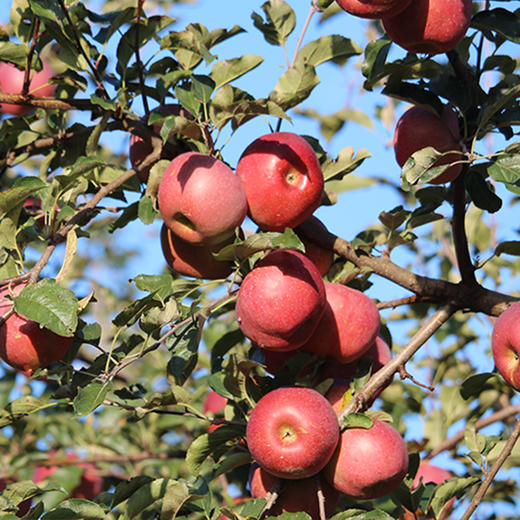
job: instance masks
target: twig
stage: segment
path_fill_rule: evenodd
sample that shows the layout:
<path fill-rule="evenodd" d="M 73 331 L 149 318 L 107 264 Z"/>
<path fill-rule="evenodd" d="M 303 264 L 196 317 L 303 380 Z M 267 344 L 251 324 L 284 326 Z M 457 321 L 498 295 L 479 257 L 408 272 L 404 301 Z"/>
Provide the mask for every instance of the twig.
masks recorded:
<path fill-rule="evenodd" d="M 416 303 L 431 302 L 435 301 L 426 297 L 421 297 L 416 295 L 412 295 L 414 296 L 405 297 L 385 302 L 378 302 L 376 305 L 379 310 L 383 309 L 394 308 L 398 306 L 404 305 L 408 305 Z"/>
<path fill-rule="evenodd" d="M 266 503 L 259 516 L 261 519 L 265 513 L 270 510 L 270 509 L 275 503 L 279 497 L 281 485 L 281 479 L 277 477 L 273 485 L 266 495 L 265 494 Z"/>
<path fill-rule="evenodd" d="M 325 498 L 321 484 L 320 477 L 316 474 L 314 478 L 316 487 L 316 496 L 318 501 L 319 513 L 320 520 L 326 520 Z"/>
<path fill-rule="evenodd" d="M 25 67 L 23 84 L 22 91 L 22 96 L 27 96 L 29 90 L 31 78 L 31 68 L 32 58 L 34 54 L 36 46 L 40 23 L 39 19 L 36 18 L 34 21 L 34 26 L 32 39 L 31 46 L 27 55 L 26 67 Z"/>
<path fill-rule="evenodd" d="M 420 382 L 413 377 L 406 369 L 403 364 L 403 366 L 399 367 L 399 371 L 401 379 L 402 380 L 406 379 L 410 379 L 413 383 L 431 392 L 435 391 L 434 387 L 428 385 Z"/>
<path fill-rule="evenodd" d="M 146 120 L 148 120 L 149 112 L 149 107 L 146 92 L 141 58 L 140 57 L 139 39 L 140 33 L 140 21 L 142 13 L 143 8 L 144 0 L 137 0 L 136 30 L 135 33 L 135 52 L 137 68 L 143 105 L 146 117 Z"/>

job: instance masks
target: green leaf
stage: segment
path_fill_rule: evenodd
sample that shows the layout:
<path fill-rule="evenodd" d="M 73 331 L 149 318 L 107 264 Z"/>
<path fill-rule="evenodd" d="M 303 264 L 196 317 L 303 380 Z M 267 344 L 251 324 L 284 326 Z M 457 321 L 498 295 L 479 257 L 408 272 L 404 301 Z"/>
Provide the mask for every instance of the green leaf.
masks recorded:
<path fill-rule="evenodd" d="M 201 108 L 201 104 L 196 98 L 192 91 L 180 86 L 176 86 L 174 90 L 176 97 L 183 107 L 195 117 L 200 113 Z"/>
<path fill-rule="evenodd" d="M 81 416 L 87 415 L 93 411 L 104 402 L 107 393 L 112 387 L 112 383 L 102 383 L 94 382 L 83 387 L 79 388 L 77 396 L 74 398 L 73 405 L 76 415 Z"/>
<path fill-rule="evenodd" d="M 499 243 L 495 249 L 495 255 L 499 256 L 502 254 L 507 254 L 515 256 L 520 256 L 520 241 L 506 241 Z"/>
<path fill-rule="evenodd" d="M 434 513 L 436 518 L 440 514 L 444 506 L 454 497 L 460 498 L 470 488 L 481 481 L 475 477 L 466 477 L 464 478 L 452 478 L 440 484 L 436 487 L 430 500 L 430 506 L 429 506 Z"/>
<path fill-rule="evenodd" d="M 388 53 L 392 43 L 388 38 L 381 38 L 377 40 L 368 43 L 365 49 L 364 61 L 361 66 L 361 72 L 367 79 L 367 86 L 371 86 L 375 80 L 379 78 L 385 64 Z"/>
<path fill-rule="evenodd" d="M 315 67 L 316 66 L 327 61 L 332 61 L 337 64 L 343 65 L 348 58 L 362 53 L 362 49 L 355 43 L 351 40 L 340 35 L 325 35 L 309 43 L 302 48 L 297 55 L 297 59 L 309 64 Z"/>
<path fill-rule="evenodd" d="M 42 520 L 101 520 L 106 519 L 107 512 L 99 505 L 91 501 L 83 499 L 73 498 L 62 502 L 53 510 L 43 515 Z"/>
<path fill-rule="evenodd" d="M 489 184 L 484 179 L 478 171 L 469 170 L 464 177 L 464 181 L 467 191 L 475 205 L 479 208 L 487 211 L 491 213 L 494 213 L 502 207 L 502 200 L 494 192 Z"/>
<path fill-rule="evenodd" d="M 351 413 L 345 416 L 339 427 L 343 430 L 349 428 L 358 428 L 369 429 L 373 426 L 373 422 L 371 418 L 364 414 L 360 413 Z"/>
<path fill-rule="evenodd" d="M 15 182 L 12 187 L 1 192 L 0 193 L 0 220 L 12 209 L 23 202 L 28 196 L 33 195 L 46 186 L 46 183 L 37 177 L 22 177 Z"/>
<path fill-rule="evenodd" d="M 366 149 L 360 149 L 355 157 L 353 147 L 346 147 L 341 150 L 336 159 L 328 158 L 322 165 L 322 169 L 325 182 L 329 183 L 329 182 L 343 179 L 343 177 L 355 170 L 363 163 L 366 158 L 371 157 L 371 155 Z"/>
<path fill-rule="evenodd" d="M 64 288 L 57 284 L 55 280 L 51 279 L 45 279 L 35 284 L 30 284 L 26 286 L 14 300 L 14 310 L 28 319 L 36 322 L 61 336 L 70 337 L 74 335 L 78 322 L 78 302 L 71 290 Z"/>
<path fill-rule="evenodd" d="M 377 510 L 371 509 L 373 510 L 368 511 L 360 509 L 348 509 L 337 514 L 331 517 L 330 520 L 392 520 L 395 518 L 382 510 L 377 509 Z"/>
<path fill-rule="evenodd" d="M 138 217 L 144 224 L 148 225 L 153 223 L 155 219 L 159 216 L 159 212 L 155 209 L 153 199 L 149 195 L 145 195 L 139 200 L 138 209 Z"/>
<path fill-rule="evenodd" d="M 476 374 L 467 378 L 460 387 L 460 393 L 463 399 L 466 400 L 477 397 L 485 390 L 489 388 L 493 388 L 493 385 L 499 380 L 497 374 L 492 372 L 493 373 L 484 373 Z"/>
<path fill-rule="evenodd" d="M 520 43 L 520 18 L 517 12 L 513 12 L 500 7 L 493 9 L 480 11 L 476 13 L 471 22 L 471 26 L 483 32 L 488 31 L 492 31 L 497 33 L 504 38 L 516 43 Z"/>
<path fill-rule="evenodd" d="M 57 0 L 29 0 L 29 4 L 31 9 L 38 17 L 46 19 L 53 22 L 60 20 L 65 16 Z"/>
<path fill-rule="evenodd" d="M 205 104 L 208 103 L 215 88 L 215 83 L 211 77 L 200 75 L 194 75 L 192 79 L 191 87 L 191 91 L 196 101 L 199 103 Z"/>
<path fill-rule="evenodd" d="M 520 180 L 520 154 L 501 154 L 494 162 L 486 163 L 487 168 L 487 172 L 495 181 L 509 184 L 518 185 Z"/>
<path fill-rule="evenodd" d="M 266 21 L 264 22 L 263 17 L 255 12 L 250 16 L 253 20 L 254 26 L 262 32 L 266 41 L 273 45 L 284 45 L 287 39 L 294 29 L 296 22 L 296 16 L 293 10 L 289 4 L 282 0 L 267 0 L 261 7 L 264 12 Z"/>
<path fill-rule="evenodd" d="M 226 60 L 219 60 L 213 67 L 210 75 L 215 84 L 215 90 L 226 84 L 238 78 L 257 67 L 263 62 L 263 58 L 257 55 L 249 54 L 237 58 Z"/>
<path fill-rule="evenodd" d="M 409 211 L 404 210 L 402 206 L 399 206 L 388 212 L 381 212 L 378 217 L 382 224 L 390 230 L 395 230 L 401 226 L 404 222 L 409 214 Z"/>
<path fill-rule="evenodd" d="M 279 79 L 275 87 L 268 98 L 281 106 L 284 110 L 296 106 L 307 98 L 319 81 L 318 77 L 313 66 L 299 61 L 282 75 Z"/>
<path fill-rule="evenodd" d="M 16 399 L 7 405 L 4 410 L 1 411 L 0 416 L 0 427 L 10 424 L 24 415 L 32 414 L 54 405 L 49 403 L 47 398 L 36 398 L 32 396 L 24 396 Z"/>
<path fill-rule="evenodd" d="M 434 167 L 435 162 L 444 155 L 433 148 L 429 146 L 415 152 L 408 158 L 403 167 L 401 174 L 402 186 L 404 190 L 409 190 L 411 186 L 427 183 L 445 171 L 451 164 L 447 164 Z"/>
<path fill-rule="evenodd" d="M 10 41 L 2 41 L 0 44 L 0 61 L 5 62 L 9 62 L 14 64 L 20 68 L 25 68 L 27 60 L 28 49 L 25 45 L 21 45 Z"/>

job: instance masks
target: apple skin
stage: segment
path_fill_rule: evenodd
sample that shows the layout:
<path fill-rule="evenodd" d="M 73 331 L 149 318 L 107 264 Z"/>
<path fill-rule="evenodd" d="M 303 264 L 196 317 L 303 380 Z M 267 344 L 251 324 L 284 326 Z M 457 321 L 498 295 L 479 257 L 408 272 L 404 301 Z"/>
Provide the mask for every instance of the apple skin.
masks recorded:
<path fill-rule="evenodd" d="M 186 152 L 173 159 L 165 170 L 158 188 L 158 205 L 165 225 L 182 239 L 193 244 L 217 244 L 234 235 L 235 229 L 240 226 L 247 214 L 247 202 L 241 181 L 225 163 L 211 156 L 195 152 Z"/>
<path fill-rule="evenodd" d="M 324 282 L 327 301 L 323 315 L 312 335 L 302 348 L 308 352 L 312 352 L 322 357 L 332 358 L 342 363 L 350 363 L 358 359 L 369 349 L 376 339 L 380 329 L 380 317 L 377 307 L 373 301 L 362 292 L 338 283 Z"/>
<path fill-rule="evenodd" d="M 377 420 L 373 420 L 373 425 L 370 429 L 358 428 L 347 428 L 342 432 L 336 451 L 323 470 L 324 476 L 335 489 L 355 499 L 361 500 L 379 498 L 392 492 L 403 480 L 408 470 L 408 453 L 406 443 L 399 433 L 390 424 Z"/>
<path fill-rule="evenodd" d="M 324 183 L 322 171 L 314 150 L 304 138 L 291 132 L 274 132 L 257 138 L 245 149 L 239 160 L 236 170 L 238 177 L 242 180 L 248 204 L 249 217 L 264 231 L 282 231 L 286 228 L 294 228 L 312 215 L 321 202 Z"/>
<path fill-rule="evenodd" d="M 507 383 L 516 390 L 520 390 L 520 364 L 519 360 L 520 354 L 520 302 L 516 302 L 506 309 L 496 320 L 494 324 L 491 341 L 493 358 L 497 369 Z"/>
<path fill-rule="evenodd" d="M 321 276 L 325 276 L 328 272 L 334 261 L 334 253 L 332 250 L 324 248 L 300 235 L 298 227 L 297 226 L 294 230 L 299 237 L 305 247 L 305 254 L 316 266 L 320 272 Z M 306 221 L 312 221 L 312 225 L 317 227 L 315 229 L 326 232 L 328 231 L 325 225 L 315 216 L 311 216 Z"/>
<path fill-rule="evenodd" d="M 236 305 L 236 314 L 238 323 L 245 336 L 262 348 L 284 351 L 296 349 L 306 342 L 318 324 L 325 308 L 325 294 L 324 283 L 316 266 L 302 253 L 294 250 L 277 250 L 269 253 L 246 275 L 239 289 Z"/>
<path fill-rule="evenodd" d="M 22 94 L 25 71 L 19 69 L 14 65 L 8 62 L 0 62 L 0 91 L 9 94 Z M 54 74 L 48 63 L 42 59 L 42 69 L 39 71 L 31 71 L 31 79 L 28 94 L 40 97 L 49 97 L 54 95 L 55 86 L 51 84 L 47 84 Z M 0 103 L 0 112 L 17 116 L 23 115 L 34 109 L 28 106 L 5 103 Z"/>
<path fill-rule="evenodd" d="M 214 415 L 218 414 L 219 412 L 223 411 L 227 403 L 227 399 L 214 391 L 215 390 L 210 390 L 206 396 L 203 403 L 203 413 L 206 414 L 209 412 Z M 209 433 L 217 429 L 220 426 L 217 424 L 210 424 L 207 429 L 208 433 Z"/>
<path fill-rule="evenodd" d="M 314 520 L 320 520 L 319 505 L 317 495 L 316 477 L 319 479 L 320 486 L 324 496 L 325 502 L 325 516 L 330 517 L 334 512 L 339 501 L 340 495 L 321 475 L 303 479 L 291 480 L 284 480 L 281 485 L 278 498 L 271 508 L 269 509 L 268 516 L 277 516 L 286 512 L 290 513 L 305 512 Z M 276 482 L 277 477 L 269 473 L 254 463 L 251 467 L 249 475 L 249 486 L 251 494 L 253 498 L 264 498 Z"/>
<path fill-rule="evenodd" d="M 232 263 L 225 261 L 216 260 L 213 254 L 217 252 L 229 243 L 233 243 L 233 237 L 221 244 L 211 245 L 195 245 L 185 241 L 178 237 L 169 229 L 163 223 L 160 233 L 161 247 L 166 262 L 170 269 L 181 275 L 198 278 L 207 279 L 219 279 L 226 278 L 232 271 Z"/>
<path fill-rule="evenodd" d="M 389 38 L 409 52 L 433 54 L 445 53 L 455 48 L 465 35 L 469 26 L 472 14 L 472 0 L 412 0 L 404 10 L 395 15 L 386 16 L 382 17 L 383 26 Z"/>
<path fill-rule="evenodd" d="M 246 431 L 246 437 L 249 450 L 259 466 L 273 475 L 287 479 L 299 479 L 309 477 L 319 472 L 329 460 L 337 446 L 339 435 L 339 426 L 336 414 L 327 400 L 319 393 L 311 388 L 297 387 L 282 387 L 268 393 L 261 398 L 251 412 Z"/>
<path fill-rule="evenodd" d="M 17 313 L 13 313 L 0 327 L 0 358 L 6 363 L 15 369 L 29 376 L 37 369 L 46 367 L 51 363 L 62 359 L 69 349 L 74 337 L 63 337 L 45 328 L 41 328 L 37 322 L 29 320 Z M 6 287 L 0 289 L 0 316 L 6 314 L 12 306 L 12 301 L 6 297 L 12 292 L 13 297 L 18 295 L 26 284 L 20 284 L 10 289 Z"/>
<path fill-rule="evenodd" d="M 401 117 L 397 123 L 395 130 L 393 142 L 394 150 L 397 163 L 402 167 L 410 156 L 415 152 L 428 146 L 432 146 L 440 152 L 444 152 L 461 149 L 458 139 L 459 133 L 455 114 L 451 109 L 446 107 L 441 118 L 429 109 L 415 105 L 406 111 Z M 462 164 L 455 164 L 447 169 L 437 177 L 429 181 L 430 184 L 440 184 L 452 181 L 459 175 L 462 169 Z M 462 158 L 461 154 L 453 153 L 439 159 L 434 165 L 438 166 L 456 161 Z"/>
<path fill-rule="evenodd" d="M 409 5 L 411 0 L 337 0 L 338 5 L 344 10 L 351 14 L 362 18 L 377 19 L 381 18 L 384 16 L 392 16 L 400 12 Z"/>

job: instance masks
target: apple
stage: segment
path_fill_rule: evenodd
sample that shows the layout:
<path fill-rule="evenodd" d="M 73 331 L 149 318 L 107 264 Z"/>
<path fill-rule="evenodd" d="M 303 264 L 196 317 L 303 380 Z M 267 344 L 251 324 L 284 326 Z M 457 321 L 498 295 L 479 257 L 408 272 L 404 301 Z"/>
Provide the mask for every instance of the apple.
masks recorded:
<path fill-rule="evenodd" d="M 17 313 L 12 313 L 0 327 L 0 357 L 5 363 L 29 376 L 37 369 L 46 367 L 51 363 L 62 359 L 69 349 L 74 337 L 63 337 L 45 328 L 41 327 L 39 323 L 28 319 Z M 8 296 L 17 296 L 26 284 L 24 283 L 13 287 L 7 286 L 0 288 L 0 316 L 5 315 L 13 305 Z"/>
<path fill-rule="evenodd" d="M 305 254 L 316 266 L 322 276 L 325 276 L 328 272 L 334 261 L 334 252 L 330 249 L 326 249 L 307 239 L 302 235 L 301 235 L 298 226 L 294 230 L 301 240 L 305 247 Z M 328 231 L 325 225 L 315 216 L 311 216 L 305 221 L 313 221 L 313 226 L 316 226 L 316 229 L 324 232 Z"/>
<path fill-rule="evenodd" d="M 216 253 L 225 246 L 233 242 L 234 238 L 232 237 L 221 244 L 209 244 L 195 245 L 185 241 L 178 237 L 169 229 L 163 224 L 160 232 L 160 236 L 162 251 L 167 264 L 172 270 L 181 275 L 206 279 L 218 279 L 225 278 L 232 272 L 233 268 L 232 263 L 227 261 L 216 260 L 213 253 Z"/>
<path fill-rule="evenodd" d="M 269 253 L 245 276 L 239 289 L 236 305 L 236 314 L 238 323 L 244 335 L 261 347 L 283 351 L 296 349 L 305 343 L 316 328 L 325 308 L 325 294 L 324 283 L 316 266 L 301 252 L 292 250 L 277 250 Z"/>
<path fill-rule="evenodd" d="M 241 181 L 225 163 L 211 156 L 195 152 L 186 152 L 173 159 L 166 169 L 161 179 L 158 190 L 158 203 L 160 212 L 166 226 L 182 239 L 193 244 L 219 244 L 232 237 L 247 215 L 247 202 Z"/>
<path fill-rule="evenodd" d="M 409 52 L 433 54 L 445 53 L 455 48 L 465 35 L 469 26 L 472 14 L 472 0 L 415 0 L 409 2 L 406 8 L 397 14 L 382 17 L 383 26 L 389 38 Z"/>
<path fill-rule="evenodd" d="M 130 136 L 129 149 L 129 156 L 130 162 L 133 168 L 137 168 L 141 163 L 153 150 L 151 143 L 145 141 L 138 135 L 133 134 Z M 193 120 L 193 116 L 179 104 L 164 104 L 153 110 L 152 113 L 156 112 L 163 116 L 181 116 L 189 120 Z M 195 122 L 187 124 L 180 132 L 181 137 L 197 140 L 204 138 L 199 126 Z M 174 139 L 177 134 L 172 130 L 169 139 L 174 141 L 173 145 L 177 145 L 178 150 L 178 154 L 184 153 L 190 151 L 188 146 L 181 141 L 175 141 Z M 150 168 L 146 168 L 138 173 L 138 176 L 142 182 L 147 182 L 149 176 Z M 156 134 L 160 136 L 161 126 L 159 122 L 153 124 L 153 129 Z M 208 131 L 206 137 L 210 143 L 211 137 Z M 173 159 L 173 157 L 168 158 Z"/>
<path fill-rule="evenodd" d="M 0 91 L 9 94 L 21 94 L 23 87 L 25 71 L 8 62 L 0 62 Z M 48 83 L 54 74 L 50 66 L 46 61 L 42 59 L 42 69 L 39 71 L 32 70 L 28 94 L 39 97 L 49 97 L 54 95 L 55 85 Z M 29 106 L 6 103 L 0 103 L 0 112 L 17 116 L 24 115 L 33 109 Z"/>
<path fill-rule="evenodd" d="M 508 384 L 516 390 L 520 390 L 520 365 L 519 361 L 520 347 L 520 302 L 516 302 L 506 309 L 496 320 L 494 324 L 491 341 L 493 358 L 497 369 Z"/>
<path fill-rule="evenodd" d="M 316 474 L 326 465 L 337 446 L 339 435 L 339 427 L 336 414 L 327 399 L 314 389 L 301 387 L 282 387 L 265 394 L 257 403 L 250 415 L 246 430 L 246 437 L 249 450 L 258 465 L 273 475 L 288 479 L 302 479 Z"/>
<path fill-rule="evenodd" d="M 326 303 L 323 315 L 313 333 L 302 348 L 306 351 L 314 353 L 322 357 L 332 358 L 341 363 L 350 363 L 360 358 L 372 345 L 375 341 L 380 329 L 380 318 L 378 309 L 374 302 L 361 291 L 337 283 L 325 282 Z"/>
<path fill-rule="evenodd" d="M 268 516 L 277 516 L 286 512 L 290 513 L 305 512 L 314 520 L 320 520 L 319 505 L 317 495 L 317 478 L 324 497 L 325 517 L 333 515 L 339 501 L 340 494 L 319 474 L 312 477 L 294 480 L 283 480 L 279 492 L 278 498 L 268 512 Z M 264 498 L 273 487 L 278 478 L 254 463 L 251 466 L 248 483 L 252 498 Z"/>
<path fill-rule="evenodd" d="M 459 134 L 456 115 L 450 107 L 445 107 L 441 118 L 432 110 L 416 105 L 406 111 L 397 122 L 394 135 L 393 143 L 396 160 L 402 168 L 408 158 L 415 152 L 430 145 L 442 153 L 452 150 L 461 150 L 458 140 Z M 462 164 L 455 164 L 428 182 L 432 184 L 441 184 L 454 180 L 460 173 L 462 169 Z M 439 166 L 461 160 L 462 156 L 458 153 L 451 153 L 435 161 L 434 166 Z"/>
<path fill-rule="evenodd" d="M 358 17 L 374 19 L 378 19 L 384 16 L 392 16 L 400 12 L 410 4 L 411 0 L 337 0 L 338 5 L 347 12 Z"/>
<path fill-rule="evenodd" d="M 203 405 L 203 413 L 206 414 L 209 412 L 214 415 L 218 414 L 218 413 L 223 411 L 227 403 L 227 399 L 219 394 L 213 390 L 210 390 L 207 394 L 204 400 Z M 211 424 L 206 431 L 211 432 L 218 428 L 219 425 L 215 424 Z"/>
<path fill-rule="evenodd" d="M 264 231 L 282 231 L 286 228 L 294 228 L 312 215 L 320 204 L 324 185 L 323 175 L 316 154 L 308 142 L 301 136 L 288 132 L 274 132 L 257 138 L 245 149 L 238 162 L 236 170 L 238 177 L 242 180 L 248 204 L 249 217 Z"/>
<path fill-rule="evenodd" d="M 392 492 L 403 480 L 408 470 L 408 453 L 406 444 L 403 438 L 390 424 L 374 419 L 371 427 L 366 429 L 359 427 L 347 428 L 341 434 L 337 449 L 323 471 L 325 477 L 334 488 L 350 497 L 360 500 L 379 498 Z"/>

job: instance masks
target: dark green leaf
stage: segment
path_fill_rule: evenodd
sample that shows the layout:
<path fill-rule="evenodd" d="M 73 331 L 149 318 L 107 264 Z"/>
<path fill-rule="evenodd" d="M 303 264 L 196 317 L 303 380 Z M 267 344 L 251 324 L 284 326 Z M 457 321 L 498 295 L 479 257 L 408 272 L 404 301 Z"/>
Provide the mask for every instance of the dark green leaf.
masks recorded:
<path fill-rule="evenodd" d="M 454 497 L 460 498 L 465 492 L 467 490 L 480 482 L 480 479 L 475 477 L 467 477 L 463 478 L 452 478 L 438 485 L 435 489 L 430 501 L 430 507 L 437 518 L 444 506 Z"/>
<path fill-rule="evenodd" d="M 495 255 L 499 256 L 502 254 L 507 254 L 516 256 L 520 256 L 520 241 L 505 241 L 498 244 L 495 250 Z"/>
<path fill-rule="evenodd" d="M 373 422 L 371 418 L 361 413 L 351 413 L 346 415 L 340 425 L 341 429 L 354 428 L 358 428 L 369 429 L 373 426 Z"/>
<path fill-rule="evenodd" d="M 460 393 L 464 400 L 476 397 L 486 389 L 491 388 L 495 385 L 498 380 L 498 377 L 496 373 L 481 373 L 468 377 L 462 384 L 460 388 Z"/>
<path fill-rule="evenodd" d="M 215 90 L 226 84 L 238 78 L 257 67 L 263 62 L 263 58 L 257 55 L 249 54 L 237 58 L 226 60 L 220 60 L 212 67 L 211 76 L 215 84 Z"/>
<path fill-rule="evenodd" d="M 500 7 L 494 9 L 478 11 L 472 19 L 471 26 L 481 31 L 492 31 L 497 33 L 504 38 L 512 41 L 516 43 L 520 43 L 520 19 L 517 13 Z"/>
<path fill-rule="evenodd" d="M 376 78 L 378 78 L 385 64 L 388 53 L 392 42 L 386 38 L 382 38 L 368 43 L 365 49 L 365 53 L 364 60 L 361 66 L 361 72 L 367 79 L 368 86 L 372 84 Z"/>
<path fill-rule="evenodd" d="M 353 56 L 361 54 L 362 49 L 351 40 L 340 35 L 325 35 L 309 43 L 302 48 L 297 55 L 297 59 L 314 66 L 316 66 L 327 61 L 332 61 L 338 64 L 344 64 L 347 59 Z"/>
<path fill-rule="evenodd" d="M 381 212 L 378 217 L 382 224 L 386 227 L 391 230 L 395 230 L 401 226 L 406 219 L 409 214 L 409 211 L 404 210 L 402 206 L 398 206 L 389 212 Z"/>
<path fill-rule="evenodd" d="M 280 77 L 275 87 L 268 97 L 285 110 L 292 107 L 296 106 L 307 98 L 315 87 L 319 82 L 319 78 L 316 74 L 314 67 L 308 64 L 304 64 L 299 61 Z"/>
<path fill-rule="evenodd" d="M 11 188 L 0 192 L 0 220 L 11 210 L 16 206 L 22 203 L 28 196 L 33 195 L 46 186 L 46 183 L 37 177 L 22 177 L 17 180 Z"/>
<path fill-rule="evenodd" d="M 26 66 L 28 49 L 25 45 L 21 45 L 10 41 L 0 42 L 0 61 L 9 62 L 14 64 L 23 69 Z"/>
<path fill-rule="evenodd" d="M 24 396 L 16 399 L 7 405 L 5 409 L 0 412 L 0 427 L 3 427 L 13 422 L 23 416 L 34 413 L 49 407 L 48 399 L 44 398 L 38 398 L 31 396 Z"/>
<path fill-rule="evenodd" d="M 145 195 L 139 200 L 138 211 L 138 217 L 144 224 L 148 225 L 153 223 L 155 219 L 159 216 L 159 212 L 155 209 L 153 200 L 149 195 Z"/>
<path fill-rule="evenodd" d="M 283 0 L 267 0 L 261 7 L 264 12 L 266 21 L 263 20 L 262 16 L 255 12 L 251 15 L 255 27 L 259 29 L 263 34 L 267 42 L 273 45 L 284 45 L 287 39 L 294 29 L 296 22 L 296 17 L 294 12 L 289 4 Z"/>
<path fill-rule="evenodd" d="M 502 201 L 494 192 L 491 187 L 483 178 L 479 172 L 470 169 L 465 175 L 464 182 L 469 195 L 476 206 L 491 213 L 494 213 L 500 209 L 502 205 Z"/>
<path fill-rule="evenodd" d="M 211 77 L 199 75 L 194 75 L 192 79 L 191 88 L 191 92 L 198 103 L 204 104 L 208 103 L 215 88 L 215 83 Z"/>
<path fill-rule="evenodd" d="M 85 416 L 93 411 L 104 402 L 107 392 L 111 389 L 112 385 L 111 383 L 103 383 L 93 382 L 84 387 L 79 388 L 77 396 L 74 399 L 73 404 L 76 415 L 81 416 Z"/>
<path fill-rule="evenodd" d="M 176 86 L 174 90 L 176 96 L 178 100 L 186 110 L 196 117 L 199 113 L 201 109 L 200 102 L 196 98 L 192 91 L 180 86 Z"/>

